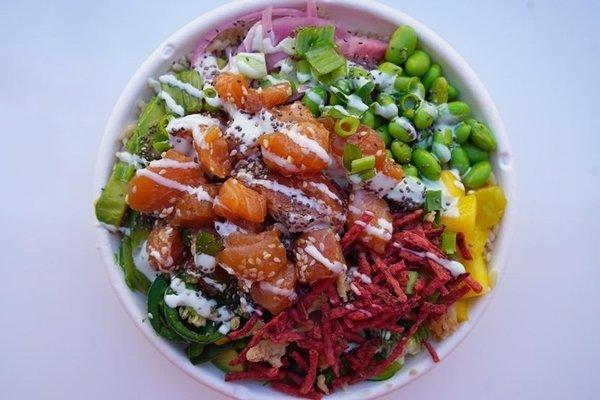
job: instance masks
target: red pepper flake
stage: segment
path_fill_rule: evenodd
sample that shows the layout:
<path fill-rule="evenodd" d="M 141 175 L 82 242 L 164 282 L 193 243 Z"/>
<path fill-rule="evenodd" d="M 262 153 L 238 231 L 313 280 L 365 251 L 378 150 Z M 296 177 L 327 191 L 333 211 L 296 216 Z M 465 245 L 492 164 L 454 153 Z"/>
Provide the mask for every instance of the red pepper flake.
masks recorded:
<path fill-rule="evenodd" d="M 462 232 L 458 232 L 456 238 L 456 244 L 458 249 L 461 254 L 461 257 L 465 260 L 471 260 L 473 259 L 471 255 L 467 245 L 465 236 Z"/>
<path fill-rule="evenodd" d="M 427 350 L 431 356 L 434 362 L 436 362 L 436 363 L 440 361 L 440 359 L 437 353 L 433 347 L 428 340 L 423 340 L 422 343 Z"/>
<path fill-rule="evenodd" d="M 369 224 L 374 217 L 374 214 L 370 212 L 365 212 L 348 230 L 342 238 L 340 242 L 343 251 L 345 252 L 354 242 L 365 229 L 367 224 Z"/>

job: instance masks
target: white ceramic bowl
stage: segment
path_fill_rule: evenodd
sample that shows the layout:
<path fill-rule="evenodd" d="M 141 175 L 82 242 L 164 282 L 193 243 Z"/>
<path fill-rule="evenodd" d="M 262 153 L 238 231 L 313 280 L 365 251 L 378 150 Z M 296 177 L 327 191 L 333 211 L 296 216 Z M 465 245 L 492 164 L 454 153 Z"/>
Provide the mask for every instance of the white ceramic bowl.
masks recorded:
<path fill-rule="evenodd" d="M 474 115 L 488 124 L 498 140 L 498 151 L 492 159 L 497 180 L 504 189 L 509 201 L 502 223 L 493 258 L 489 267 L 493 276 L 500 278 L 508 256 L 510 234 L 513 226 L 515 203 L 515 178 L 509 141 L 499 114 L 486 89 L 466 62 L 450 45 L 426 26 L 400 11 L 370 0 L 326 0 L 318 2 L 320 15 L 331 16 L 346 26 L 376 33 L 387 37 L 398 25 L 409 24 L 416 30 L 421 46 L 443 67 L 445 76 L 459 89 L 461 98 L 471 105 Z M 95 194 L 98 195 L 109 176 L 120 142 L 119 138 L 126 126 L 136 121 L 136 102 L 141 99 L 148 99 L 152 94 L 146 84 L 148 78 L 155 77 L 167 71 L 171 62 L 192 51 L 198 39 L 216 25 L 254 11 L 261 10 L 270 4 L 285 7 L 305 8 L 305 0 L 256 0 L 232 2 L 199 17 L 176 32 L 154 51 L 133 76 L 119 98 L 109 118 L 98 155 L 94 186 Z M 121 269 L 115 262 L 114 255 L 118 246 L 118 237 L 102 228 L 98 228 L 99 249 L 103 257 L 111 282 L 124 306 L 149 341 L 172 362 L 195 379 L 226 395 L 242 399 L 281 399 L 287 397 L 255 382 L 224 382 L 222 373 L 211 365 L 195 366 L 190 363 L 181 348 L 156 335 L 147 321 L 145 297 L 132 291 L 125 285 Z M 351 386 L 348 390 L 335 392 L 329 399 L 370 399 L 399 388 L 427 372 L 435 365 L 425 351 L 410 360 L 408 366 L 390 380 L 379 382 L 365 382 Z M 480 318 L 493 296 L 493 292 L 475 301 L 470 310 L 470 320 L 460 325 L 459 329 L 442 343 L 436 344 L 436 350 L 442 360 L 464 339 Z M 409 370 L 416 370 L 416 374 L 409 374 Z"/>

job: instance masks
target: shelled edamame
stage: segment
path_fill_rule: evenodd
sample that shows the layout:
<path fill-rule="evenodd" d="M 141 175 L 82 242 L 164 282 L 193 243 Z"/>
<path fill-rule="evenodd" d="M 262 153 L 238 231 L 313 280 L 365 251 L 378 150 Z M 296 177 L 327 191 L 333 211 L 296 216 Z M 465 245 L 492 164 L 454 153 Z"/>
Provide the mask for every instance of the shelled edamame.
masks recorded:
<path fill-rule="evenodd" d="M 398 28 L 391 36 L 385 55 L 385 60 L 375 69 L 369 71 L 363 67 L 351 63 L 334 79 L 324 83 L 318 76 L 310 78 L 317 81 L 304 95 L 303 102 L 316 116 L 329 115 L 337 119 L 335 130 L 339 136 L 348 137 L 357 130 L 356 124 L 360 123 L 377 131 L 392 159 L 401 165 L 406 175 L 414 175 L 430 180 L 438 180 L 443 169 L 454 169 L 467 189 L 474 189 L 485 185 L 491 177 L 490 153 L 496 149 L 497 144 L 493 134 L 485 124 L 471 117 L 471 107 L 459 98 L 458 90 L 444 74 L 443 66 L 432 59 L 426 50 L 420 47 L 416 32 L 409 26 L 405 25 Z M 309 81 L 305 75 L 312 71 L 303 64 L 297 67 L 305 83 Z"/>

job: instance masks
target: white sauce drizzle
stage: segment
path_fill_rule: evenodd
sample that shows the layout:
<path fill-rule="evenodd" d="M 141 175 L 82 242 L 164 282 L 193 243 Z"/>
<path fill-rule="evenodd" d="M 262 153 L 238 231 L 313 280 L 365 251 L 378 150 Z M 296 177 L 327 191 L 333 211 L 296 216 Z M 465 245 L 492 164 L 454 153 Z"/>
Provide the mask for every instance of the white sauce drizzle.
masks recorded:
<path fill-rule="evenodd" d="M 331 160 L 329 155 L 327 151 L 315 140 L 308 137 L 301 133 L 295 124 L 291 129 L 287 130 L 279 130 L 284 133 L 297 144 L 304 149 L 314 154 L 325 162 L 329 165 Z"/>
<path fill-rule="evenodd" d="M 121 162 L 125 162 L 125 163 L 134 165 L 135 168 L 138 169 L 148 165 L 149 161 L 144 158 L 134 154 L 124 151 L 120 152 L 116 152 L 115 155 Z"/>
<path fill-rule="evenodd" d="M 180 191 L 189 193 L 196 196 L 201 202 L 202 200 L 212 202 L 213 198 L 201 187 L 193 187 L 184 185 L 178 182 L 164 177 L 154 172 L 147 169 L 137 170 L 137 175 L 146 177 L 163 186 Z"/>
<path fill-rule="evenodd" d="M 373 70 L 369 72 L 373 78 L 374 82 L 378 85 L 381 91 L 387 93 L 391 93 L 395 92 L 394 85 L 396 77 L 394 74 L 386 73 L 379 70 Z"/>
<path fill-rule="evenodd" d="M 215 229 L 220 236 L 224 238 L 235 232 L 247 233 L 247 231 L 239 226 L 228 220 L 223 222 L 217 221 L 214 222 Z"/>
<path fill-rule="evenodd" d="M 454 276 L 460 275 L 466 272 L 466 270 L 463 264 L 459 262 L 454 260 L 444 259 L 431 252 L 421 252 L 413 250 L 404 247 L 399 243 L 395 242 L 392 244 L 396 247 L 407 251 L 418 256 L 427 258 L 432 260 L 443 266 L 445 268 Z"/>
<path fill-rule="evenodd" d="M 200 168 L 198 164 L 192 161 L 186 162 L 181 162 L 173 159 L 165 158 L 153 161 L 148 165 L 153 168 L 159 168 L 182 169 L 193 169 Z"/>
<path fill-rule="evenodd" d="M 176 76 L 170 74 L 159 76 L 159 82 L 164 83 L 170 86 L 175 87 L 183 91 L 193 97 L 200 99 L 204 97 L 202 91 L 192 85 L 188 83 L 183 82 L 176 78 Z"/>
<path fill-rule="evenodd" d="M 195 253 L 194 258 L 194 262 L 197 267 L 204 273 L 210 273 L 214 272 L 216 265 L 216 259 L 212 256 L 207 254 L 201 253 Z"/>
<path fill-rule="evenodd" d="M 378 103 L 374 103 L 374 113 L 386 119 L 390 120 L 393 118 L 398 116 L 398 108 L 396 104 L 394 103 L 387 104 L 383 106 Z"/>
<path fill-rule="evenodd" d="M 261 290 L 280 296 L 286 297 L 292 300 L 296 300 L 297 296 L 296 292 L 292 289 L 287 289 L 276 286 L 268 282 L 262 281 L 259 284 Z"/>
<path fill-rule="evenodd" d="M 347 268 L 346 265 L 338 261 L 333 262 L 328 259 L 312 244 L 308 244 L 304 249 L 305 252 L 332 272 L 337 275 L 341 274 L 346 271 Z"/>
<path fill-rule="evenodd" d="M 262 148 L 262 154 L 264 159 L 269 161 L 277 165 L 290 172 L 294 173 L 300 171 L 297 166 L 292 163 L 286 159 L 281 157 L 271 152 L 265 148 Z"/>

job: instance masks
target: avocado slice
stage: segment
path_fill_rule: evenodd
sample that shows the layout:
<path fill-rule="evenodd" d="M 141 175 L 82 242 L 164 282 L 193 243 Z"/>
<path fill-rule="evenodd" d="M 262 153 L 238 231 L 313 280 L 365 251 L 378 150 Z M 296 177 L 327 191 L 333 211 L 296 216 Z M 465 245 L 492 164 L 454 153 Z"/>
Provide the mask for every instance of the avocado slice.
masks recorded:
<path fill-rule="evenodd" d="M 222 371 L 226 373 L 241 372 L 245 371 L 245 367 L 244 364 L 240 364 L 233 366 L 230 365 L 230 362 L 236 358 L 240 354 L 232 348 L 229 348 L 224 350 L 215 357 L 212 361 L 213 365 L 214 365 Z"/>
<path fill-rule="evenodd" d="M 110 177 L 100 196 L 95 203 L 95 213 L 98 220 L 102 222 L 116 227 L 120 225 L 124 215 L 127 209 L 127 205 L 125 199 L 127 192 L 127 186 L 129 181 L 135 173 L 135 166 L 122 162 L 117 162 L 114 166 Z"/>

